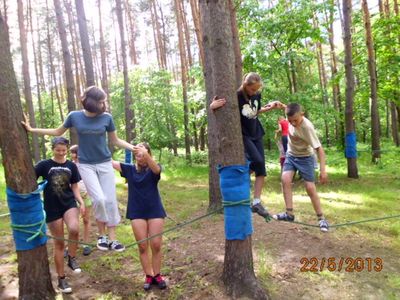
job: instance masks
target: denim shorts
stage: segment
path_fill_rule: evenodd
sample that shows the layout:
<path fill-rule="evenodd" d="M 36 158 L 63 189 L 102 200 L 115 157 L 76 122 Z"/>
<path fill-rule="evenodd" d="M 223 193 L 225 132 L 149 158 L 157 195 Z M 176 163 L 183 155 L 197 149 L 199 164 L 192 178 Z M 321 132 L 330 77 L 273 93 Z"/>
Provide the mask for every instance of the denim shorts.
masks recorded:
<path fill-rule="evenodd" d="M 308 182 L 315 182 L 315 169 L 314 167 L 315 159 L 313 155 L 304 157 L 295 157 L 288 154 L 287 153 L 286 158 L 283 167 L 283 172 L 288 171 L 299 171 L 300 174 L 303 179 Z"/>

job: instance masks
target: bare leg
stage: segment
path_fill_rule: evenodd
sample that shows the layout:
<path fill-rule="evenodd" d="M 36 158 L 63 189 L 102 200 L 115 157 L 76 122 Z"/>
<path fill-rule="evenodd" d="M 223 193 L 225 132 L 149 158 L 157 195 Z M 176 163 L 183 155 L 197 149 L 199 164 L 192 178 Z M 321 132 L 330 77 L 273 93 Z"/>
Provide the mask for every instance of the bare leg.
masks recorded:
<path fill-rule="evenodd" d="M 306 180 L 305 185 L 306 191 L 310 198 L 314 209 L 318 217 L 321 218 L 323 217 L 323 214 L 320 202 L 320 199 L 317 192 L 316 187 L 314 182 L 307 182 Z"/>
<path fill-rule="evenodd" d="M 143 270 L 146 275 L 150 275 L 153 276 L 155 275 L 152 268 L 149 256 L 149 243 L 150 242 L 147 241 L 143 242 L 138 245 L 139 249 L 140 260 Z M 144 239 L 148 237 L 149 231 L 148 227 L 148 223 L 146 220 L 142 219 L 134 219 L 131 223 L 132 228 L 136 241 Z"/>
<path fill-rule="evenodd" d="M 150 245 L 152 252 L 152 267 L 154 274 L 154 275 L 159 274 L 160 274 L 162 257 L 161 244 L 162 246 L 162 236 L 158 236 L 150 240 Z M 164 219 L 160 218 L 156 218 L 158 219 L 152 219 L 148 220 L 149 230 L 149 236 L 150 236 L 161 233 L 163 231 Z"/>
<path fill-rule="evenodd" d="M 90 222 L 91 206 L 86 206 L 85 209 L 85 213 L 83 217 L 83 240 L 86 244 L 87 243 L 89 242 L 90 228 Z"/>
<path fill-rule="evenodd" d="M 293 204 L 292 185 L 292 180 L 294 173 L 294 171 L 284 171 L 282 174 L 282 190 L 286 207 L 287 211 L 289 209 L 293 210 Z"/>
<path fill-rule="evenodd" d="M 255 177 L 254 192 L 254 199 L 260 199 L 261 197 L 262 189 L 264 184 L 265 176 L 257 176 Z"/>
<path fill-rule="evenodd" d="M 67 227 L 68 233 L 68 238 L 71 240 L 78 241 L 79 239 L 79 212 L 78 208 L 71 208 L 64 213 L 63 218 L 64 221 Z M 78 244 L 74 242 L 69 241 L 68 244 L 68 250 L 69 254 L 71 257 L 75 257 L 76 255 Z"/>
<path fill-rule="evenodd" d="M 59 277 L 63 277 L 65 275 L 64 270 L 64 242 L 65 241 L 61 240 L 54 239 L 54 259 L 56 271 Z M 53 237 L 62 238 L 64 238 L 64 226 L 63 219 L 61 218 L 46 224 L 48 227 Z"/>

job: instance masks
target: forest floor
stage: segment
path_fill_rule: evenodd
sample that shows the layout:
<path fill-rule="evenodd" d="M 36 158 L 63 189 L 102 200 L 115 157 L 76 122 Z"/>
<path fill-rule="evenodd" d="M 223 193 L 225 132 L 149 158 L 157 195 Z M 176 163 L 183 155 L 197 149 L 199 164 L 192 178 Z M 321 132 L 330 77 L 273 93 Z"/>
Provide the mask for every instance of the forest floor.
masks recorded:
<path fill-rule="evenodd" d="M 256 273 L 263 287 L 267 289 L 272 299 L 400 299 L 400 289 L 394 287 L 390 282 L 391 274 L 398 274 L 400 269 L 399 251 L 394 251 L 390 240 L 377 244 L 366 241 L 353 234 L 342 235 L 341 229 L 333 229 L 328 233 L 321 233 L 318 228 L 306 227 L 297 224 L 273 221 L 267 224 L 261 217 L 254 216 L 253 253 Z M 223 268 L 224 248 L 223 215 L 215 215 L 178 231 L 177 235 L 165 237 L 164 252 L 164 270 L 169 287 L 165 290 L 161 291 L 154 287 L 148 292 L 142 291 L 143 275 L 137 263 L 132 267 L 132 257 L 108 252 L 94 251 L 89 257 L 79 256 L 83 272 L 76 276 L 66 267 L 68 280 L 73 289 L 73 293 L 69 295 L 59 295 L 57 299 L 229 299 L 224 293 L 224 289 L 220 280 Z M 11 238 L 7 238 L 0 251 L 0 274 L 1 278 L 0 299 L 18 299 L 18 279 L 13 242 Z M 322 258 L 334 257 L 337 264 L 341 258 L 363 258 L 364 268 L 358 265 L 358 272 L 352 267 L 345 263 L 341 271 L 330 271 L 326 270 L 315 272 L 302 272 L 301 268 L 306 264 L 301 262 L 302 258 L 309 260 L 316 256 L 320 268 Z M 116 269 L 108 264 L 110 256 L 120 256 Z M 379 267 L 374 258 L 382 258 L 383 268 L 379 272 L 374 269 Z M 49 255 L 54 286 L 56 281 L 52 259 Z M 365 259 L 372 258 L 370 270 Z M 126 252 L 138 251 L 134 247 L 126 250 Z M 97 232 L 93 223 L 91 232 Z M 51 251 L 51 242 L 49 242 L 49 254 Z M 90 266 L 87 272 L 84 266 Z"/>

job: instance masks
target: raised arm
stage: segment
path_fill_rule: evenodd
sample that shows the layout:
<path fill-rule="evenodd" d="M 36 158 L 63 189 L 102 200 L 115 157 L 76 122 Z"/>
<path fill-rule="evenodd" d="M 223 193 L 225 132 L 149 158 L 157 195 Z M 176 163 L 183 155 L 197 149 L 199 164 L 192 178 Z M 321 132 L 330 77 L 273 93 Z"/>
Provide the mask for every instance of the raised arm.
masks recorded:
<path fill-rule="evenodd" d="M 146 148 L 140 145 L 137 146 L 134 146 L 134 150 L 133 151 L 135 155 L 141 153 L 146 161 L 148 166 L 152 171 L 155 174 L 160 174 L 161 170 L 160 164 L 159 166 L 148 152 Z"/>

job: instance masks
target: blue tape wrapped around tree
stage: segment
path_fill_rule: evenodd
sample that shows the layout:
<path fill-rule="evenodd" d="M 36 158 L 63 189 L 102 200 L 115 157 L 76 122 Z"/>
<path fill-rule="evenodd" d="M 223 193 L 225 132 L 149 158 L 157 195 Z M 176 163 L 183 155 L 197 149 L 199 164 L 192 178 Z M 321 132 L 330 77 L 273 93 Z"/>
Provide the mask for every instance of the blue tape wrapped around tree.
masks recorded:
<path fill-rule="evenodd" d="M 355 132 L 350 132 L 346 134 L 346 138 L 345 143 L 346 144 L 345 151 L 345 157 L 348 158 L 357 158 L 356 138 L 356 136 Z"/>
<path fill-rule="evenodd" d="M 11 226 L 13 230 L 13 234 L 16 247 L 16 250 L 30 250 L 46 244 L 47 240 L 46 233 L 45 215 L 40 195 L 48 181 L 41 182 L 37 190 L 29 194 L 18 194 L 7 187 L 6 191 L 9 210 L 10 210 Z"/>
<path fill-rule="evenodd" d="M 245 240 L 247 236 L 252 234 L 253 230 L 252 221 L 252 216 L 250 206 L 250 180 L 249 165 L 231 165 L 233 166 L 219 167 L 218 168 L 220 179 L 220 185 L 221 193 L 225 203 L 224 212 L 225 236 L 227 240 Z"/>

